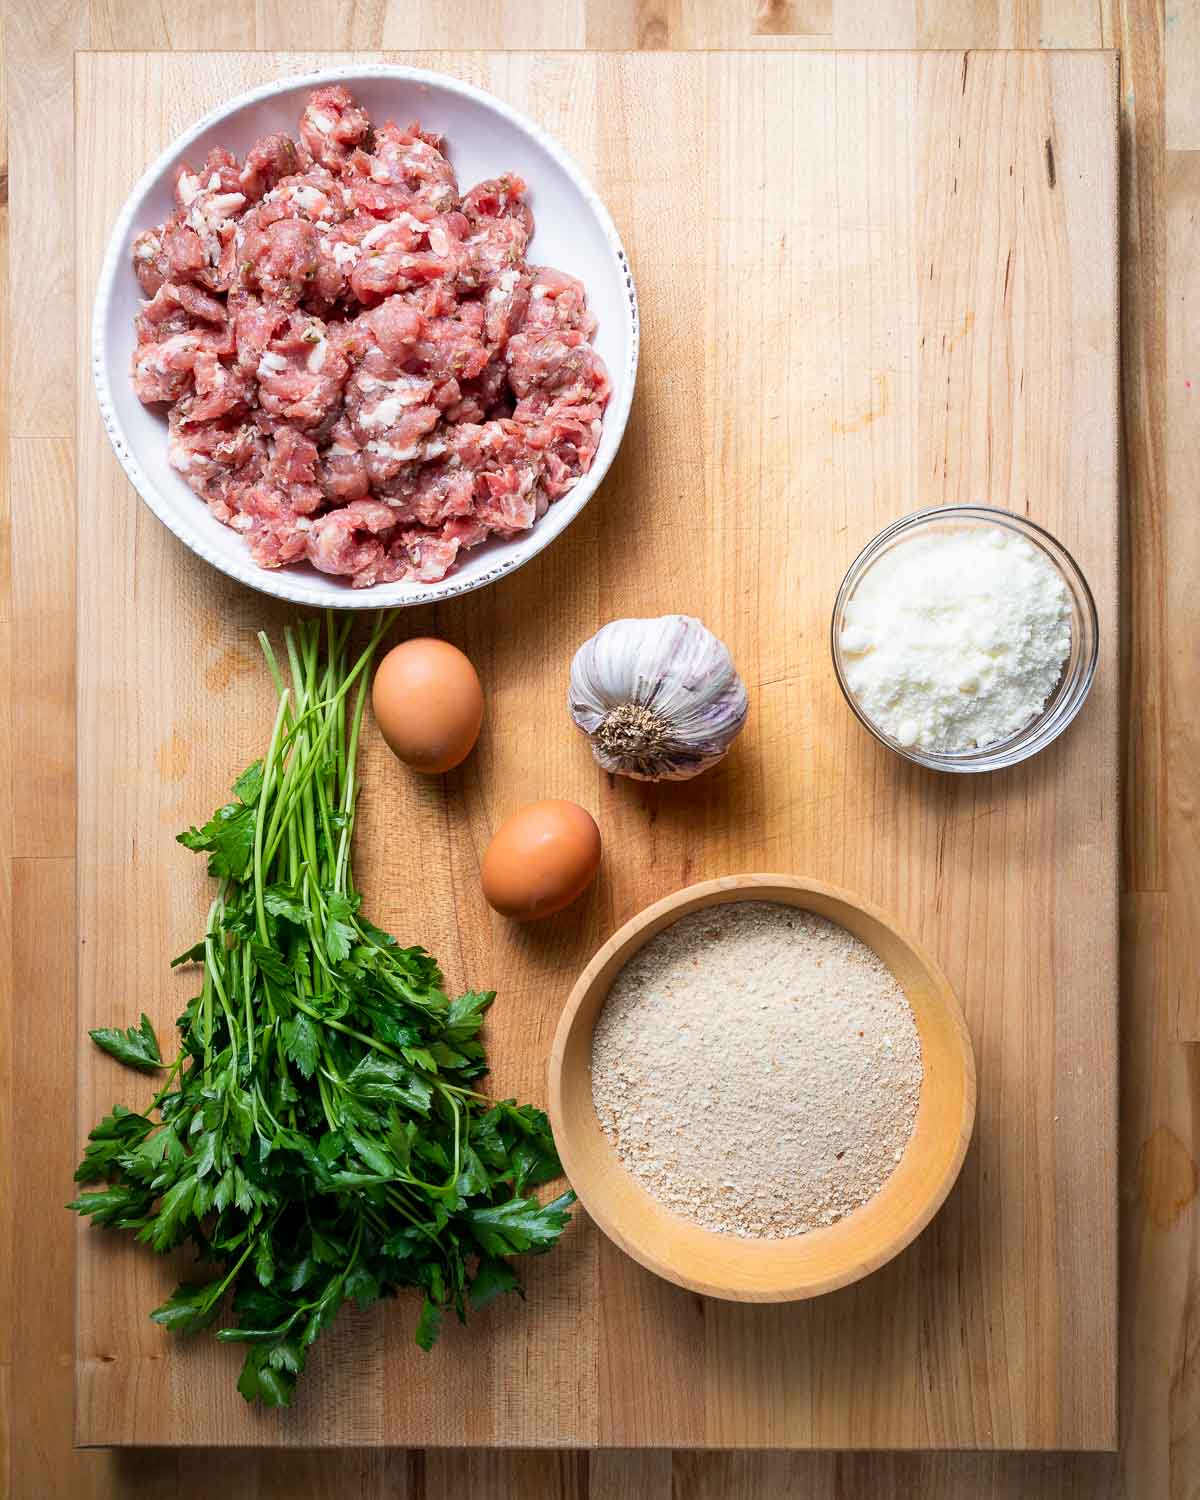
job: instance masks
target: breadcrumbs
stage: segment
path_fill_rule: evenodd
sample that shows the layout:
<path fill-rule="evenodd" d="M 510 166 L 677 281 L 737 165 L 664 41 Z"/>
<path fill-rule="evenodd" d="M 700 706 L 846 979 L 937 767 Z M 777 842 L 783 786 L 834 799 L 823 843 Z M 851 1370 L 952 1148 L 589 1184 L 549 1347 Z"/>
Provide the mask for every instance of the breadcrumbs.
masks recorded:
<path fill-rule="evenodd" d="M 839 925 L 789 906 L 764 901 L 717 905 L 685 917 L 650 941 L 617 975 L 595 1029 L 592 1057 L 593 1099 L 602 1127 L 627 1169 L 666 1207 L 708 1228 L 754 1238 L 782 1238 L 834 1223 L 876 1194 L 901 1158 L 914 1126 L 923 1075 L 920 1042 L 912 1012 L 898 982 L 875 952 Z"/>

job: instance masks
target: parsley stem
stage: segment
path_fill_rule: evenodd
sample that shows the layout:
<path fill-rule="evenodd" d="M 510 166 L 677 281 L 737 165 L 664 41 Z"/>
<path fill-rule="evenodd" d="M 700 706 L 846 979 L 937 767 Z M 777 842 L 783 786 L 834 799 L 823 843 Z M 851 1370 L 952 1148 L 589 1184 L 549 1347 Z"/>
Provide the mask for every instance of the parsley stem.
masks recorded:
<path fill-rule="evenodd" d="M 458 1103 L 450 1092 L 443 1086 L 439 1080 L 436 1085 L 445 1100 L 451 1107 L 453 1113 L 454 1129 L 454 1156 L 453 1165 L 447 1189 L 451 1188 L 457 1181 L 461 1168 L 461 1142 L 460 1138 L 461 1122 L 461 1111 Z"/>
<path fill-rule="evenodd" d="M 283 1129 L 280 1123 L 268 1105 L 260 1084 L 255 1084 L 255 1095 L 258 1101 L 271 1124 L 274 1126 L 277 1133 Z"/>
<path fill-rule="evenodd" d="M 386 1044 L 338 1021 L 303 1003 L 298 996 L 293 996 L 294 1002 L 300 1010 L 322 1024 L 362 1042 L 375 1051 L 380 1051 L 398 1061 L 404 1061 L 401 1055 Z"/>
<path fill-rule="evenodd" d="M 184 1060 L 187 1055 L 182 1047 L 171 1065 L 166 1078 L 162 1086 L 151 1100 L 150 1109 L 158 1109 L 170 1091 L 173 1082 L 183 1064 Z"/>
<path fill-rule="evenodd" d="M 325 1118 L 330 1130 L 334 1131 L 338 1128 L 337 1120 L 331 1108 L 323 1077 L 319 1072 L 316 1077 L 321 1105 Z"/>
<path fill-rule="evenodd" d="M 237 1029 L 222 980 L 220 967 L 217 961 L 217 950 L 212 934 L 208 934 L 205 939 L 206 961 L 206 971 L 209 976 L 225 1017 L 235 1076 L 238 1068 L 239 1054 L 237 1043 Z M 210 1068 L 209 1049 L 206 1045 L 206 1074 Z"/>
<path fill-rule="evenodd" d="M 398 1195 L 393 1189 L 389 1188 L 385 1190 L 385 1195 L 390 1205 L 405 1217 L 422 1233 L 436 1244 L 439 1238 Z"/>
<path fill-rule="evenodd" d="M 267 843 L 267 863 L 272 860 L 283 834 L 284 822 L 294 812 L 294 806 L 319 757 L 325 750 L 337 722 L 337 714 L 327 714 L 319 736 L 295 771 L 293 781 L 285 799 L 279 797 L 273 809 Z M 379 642 L 397 612 L 383 616 L 372 635 L 367 647 L 342 679 L 330 703 L 334 707 L 345 698 L 353 685 L 369 666 Z"/>
<path fill-rule="evenodd" d="M 259 631 L 256 636 L 265 658 L 278 695 L 282 696 L 284 692 L 284 686 L 273 649 L 269 637 L 265 631 Z"/>
<path fill-rule="evenodd" d="M 224 1294 L 239 1272 L 253 1250 L 260 1236 L 257 1235 L 247 1241 L 246 1247 L 239 1258 L 220 1283 L 217 1289 L 212 1295 L 211 1302 L 215 1304 Z"/>
<path fill-rule="evenodd" d="M 259 940 L 265 944 L 269 941 L 263 892 L 263 814 L 274 786 L 280 737 L 289 700 L 288 690 L 284 688 L 281 695 L 263 772 L 263 780 L 259 801 L 259 813 L 255 821 L 253 868 L 255 900 Z"/>
<path fill-rule="evenodd" d="M 360 685 L 353 716 L 344 779 L 342 810 L 344 821 L 340 839 L 334 876 L 335 889 L 342 889 L 345 881 L 356 801 L 355 769 L 357 758 L 359 736 L 364 713 L 368 683 L 365 675 Z"/>
<path fill-rule="evenodd" d="M 245 1030 L 248 1065 L 253 1069 L 254 1061 L 254 1037 L 253 986 L 250 951 L 248 945 L 243 944 L 240 950 L 245 1019 Z"/>
<path fill-rule="evenodd" d="M 224 908 L 225 881 L 221 883 L 217 896 L 210 906 L 206 926 L 206 934 L 204 943 L 205 955 L 201 1002 L 204 1048 L 204 1065 L 206 1073 L 210 1067 L 212 1055 L 212 998 L 214 986 L 213 978 L 214 960 L 212 954 L 219 927 L 219 920 Z"/>

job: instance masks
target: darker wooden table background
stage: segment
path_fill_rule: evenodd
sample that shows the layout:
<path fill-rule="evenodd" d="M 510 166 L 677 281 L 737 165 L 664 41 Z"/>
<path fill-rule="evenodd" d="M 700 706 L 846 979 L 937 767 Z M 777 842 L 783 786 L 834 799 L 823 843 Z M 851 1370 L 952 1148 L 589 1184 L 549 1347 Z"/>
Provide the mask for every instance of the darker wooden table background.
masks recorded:
<path fill-rule="evenodd" d="M 1200 715 L 1200 529 L 1194 521 L 1200 470 L 1200 0 L 814 0 L 248 0 L 9 0 L 2 8 L 8 175 L 0 171 L 0 236 L 9 278 L 0 305 L 0 596 L 0 737 L 11 773 L 0 778 L 0 1487 L 14 1499 L 269 1500 L 294 1494 L 371 1500 L 853 1500 L 1077 1497 L 1081 1500 L 1192 1500 L 1200 1494 L 1200 1211 L 1196 1210 L 1196 1113 L 1200 1098 Z M 1123 877 L 1121 1451 L 1116 1455 L 794 1455 L 498 1453 L 81 1453 L 72 1449 L 72 1219 L 61 1210 L 78 1152 L 73 1105 L 74 826 L 75 512 L 73 477 L 76 315 L 72 258 L 72 54 L 76 49 L 675 48 L 776 47 L 1119 48 L 1122 55 L 1122 189 L 1126 695 Z M 59 481 L 61 508 L 36 514 L 27 498 L 31 476 Z"/>

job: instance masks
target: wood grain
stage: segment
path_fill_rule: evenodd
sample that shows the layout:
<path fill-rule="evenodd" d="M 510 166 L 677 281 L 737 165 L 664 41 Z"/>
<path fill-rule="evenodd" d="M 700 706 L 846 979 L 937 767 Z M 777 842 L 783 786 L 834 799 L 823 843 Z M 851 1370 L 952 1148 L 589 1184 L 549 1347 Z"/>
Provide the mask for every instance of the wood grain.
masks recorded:
<path fill-rule="evenodd" d="M 1165 488 L 1166 319 L 1164 234 L 1163 17 L 1161 8 L 1124 5 L 1121 16 L 1123 113 L 1122 188 L 1122 348 L 1127 352 L 1122 421 L 1123 485 L 1123 562 L 1129 599 L 1122 657 L 1126 709 L 1123 767 L 1123 887 L 1128 890 L 1162 891 L 1167 885 L 1166 724 L 1168 646 L 1162 584 L 1168 566 L 1167 499 Z"/>
<path fill-rule="evenodd" d="M 918 0 L 919 12 L 918 45 L 927 46 L 1065 49 L 1113 46 L 1115 0 Z"/>
<path fill-rule="evenodd" d="M 181 0 L 166 7 L 157 0 L 88 0 L 89 38 L 91 46 L 113 48 L 137 46 L 168 49 L 203 48 L 219 49 L 254 45 L 256 34 L 255 8 L 248 5 L 211 4 L 206 0 Z M 264 13 L 270 13 L 269 0 L 264 0 Z"/>
<path fill-rule="evenodd" d="M 64 661 L 59 643 L 73 632 L 75 617 L 74 537 L 76 528 L 73 447 L 66 437 L 14 439 L 11 448 L 12 539 L 10 549 L 12 572 L 12 731 L 17 744 L 45 735 L 45 750 L 24 769 L 13 808 L 12 846 L 15 857 L 74 857 L 75 685 L 71 660 Z"/>
<path fill-rule="evenodd" d="M 497 1089 L 542 1099 L 549 1037 L 569 985 L 603 933 L 685 880 L 748 868 L 790 868 L 855 889 L 901 916 L 946 968 L 980 1046 L 980 1133 L 959 1189 L 927 1235 L 875 1278 L 807 1307 L 771 1309 L 702 1304 L 633 1270 L 581 1220 L 562 1252 L 537 1263 L 528 1310 L 504 1310 L 423 1359 L 406 1340 L 406 1312 L 346 1317 L 323 1352 L 301 1408 L 278 1422 L 246 1410 L 219 1349 L 169 1344 L 141 1315 L 161 1297 L 174 1269 L 86 1229 L 80 1233 L 79 1437 L 87 1443 L 407 1443 L 818 1446 L 1109 1446 L 1115 1441 L 1116 341 L 1115 67 L 1111 55 L 752 55 L 441 55 L 436 65 L 483 83 L 546 122 L 591 171 L 626 237 L 643 300 L 646 333 L 638 410 L 605 495 L 556 546 L 512 581 L 438 610 L 435 625 L 475 657 L 491 698 L 481 752 L 445 785 L 412 782 L 373 738 L 366 757 L 360 873 L 381 921 L 440 955 L 455 986 L 486 976 L 503 995 L 491 1031 Z M 198 863 L 173 854 L 170 833 L 218 801 L 231 774 L 258 751 L 269 694 L 253 670 L 212 693 L 219 662 L 245 658 L 254 625 L 279 616 L 184 553 L 128 492 L 82 388 L 79 492 L 87 495 L 93 564 L 80 577 L 81 859 L 81 1034 L 130 994 L 168 1027 L 189 981 L 164 977 L 163 956 L 185 946 L 204 897 Z M 856 549 L 896 512 L 981 495 L 1044 520 L 1080 558 L 1099 599 L 1104 670 L 1073 734 L 1037 764 L 984 784 L 939 782 L 898 766 L 862 734 L 835 690 L 823 640 L 830 598 Z M 561 662 L 605 617 L 674 607 L 702 614 L 729 644 L 752 688 L 752 720 L 738 755 L 692 787 L 650 790 L 602 778 L 561 711 Z M 273 57 L 89 54 L 78 59 L 79 306 L 86 307 L 105 232 L 139 164 L 210 103 L 279 71 Z M 552 791 L 594 810 L 609 838 L 605 879 L 593 900 L 533 933 L 490 919 L 477 892 L 477 859 L 492 826 L 517 804 Z M 80 1118 L 105 1110 L 120 1084 L 114 1064 L 87 1052 L 80 1075 Z M 671 122 L 653 170 L 631 171 L 634 123 L 651 99 Z M 698 338 L 676 316 L 680 278 L 699 290 Z M 630 1356 L 645 1325 L 660 1329 L 666 1367 Z M 539 1399 L 506 1374 L 528 1369 Z"/>
<path fill-rule="evenodd" d="M 1168 0 L 1165 16 L 1165 60 L 1164 77 L 1165 143 L 1169 150 L 1200 150 L 1200 4 L 1195 0 Z"/>
<path fill-rule="evenodd" d="M 22 64 L 8 70 L 10 234 L 29 251 L 13 257 L 10 268 L 9 313 L 11 345 L 22 351 L 21 379 L 12 383 L 9 394 L 11 429 L 16 436 L 72 436 L 74 413 L 74 368 L 73 247 L 68 242 L 74 207 L 71 169 L 73 49 L 86 38 L 85 20 L 75 0 L 47 0 L 47 4 L 8 6 L 8 49 Z"/>
<path fill-rule="evenodd" d="M 752 22 L 752 30 L 755 36 L 773 36 L 830 35 L 832 28 L 832 0 L 755 0 Z"/>
<path fill-rule="evenodd" d="M 12 773 L 0 775 L 0 1139 L 5 1145 L 0 1151 L 0 1487 L 12 1468 L 11 1434 L 13 1407 L 12 1370 L 12 1326 L 15 1309 L 15 1217 L 12 1203 L 14 1058 L 9 1023 L 12 991 L 13 921 L 12 898 Z M 4 710 L 11 704 L 11 647 L 12 625 L 10 547 L 11 525 L 8 465 L 9 441 L 8 361 L 4 354 L 9 346 L 7 325 L 9 244 L 7 184 L 8 164 L 6 70 L 0 68 L 0 178 L 6 186 L 0 202 L 0 766 L 12 767 L 11 715 Z M 4 54 L 7 41 L 7 14 L 0 10 L 0 57 Z"/>
<path fill-rule="evenodd" d="M 1196 1306 L 1198 1208 L 1192 1199 L 1146 1255 L 1126 1253 L 1122 1261 L 1122 1452 L 1119 1458 L 1062 1454 L 1032 1459 L 1001 1455 L 811 1455 L 745 1460 L 740 1481 L 720 1455 L 592 1453 L 588 1469 L 593 1500 L 660 1500 L 688 1495 L 730 1496 L 736 1480 L 759 1500 L 889 1497 L 917 1492 L 931 1500 L 1161 1499 L 1193 1496 L 1198 1459 L 1187 1442 L 1189 1371 L 1198 1367 L 1179 1331 L 1184 1305 Z M 1125 870 L 1130 891 L 1171 889 L 1171 919 L 1162 893 L 1129 898 L 1143 919 L 1126 925 L 1122 1097 L 1141 1101 L 1122 1116 L 1122 1158 L 1136 1161 L 1151 1134 L 1167 1117 L 1187 1162 L 1197 1154 L 1195 1050 L 1169 1037 L 1166 969 L 1197 948 L 1195 920 L 1175 921 L 1177 895 L 1200 878 L 1194 846 L 1173 840 L 1169 870 L 1142 856 L 1167 842 L 1167 808 L 1157 789 L 1195 802 L 1200 761 L 1175 757 L 1169 779 L 1162 745 L 1150 734 L 1126 771 Z M 35 1451 L 19 1446 L 0 1470 L 0 1493 L 20 1497 L 65 1494 L 138 1500 L 227 1494 L 273 1500 L 292 1495 L 294 1473 L 280 1452 L 257 1459 L 205 1451 L 167 1457 L 149 1452 L 72 1452 L 70 1390 L 0 1368 L 11 1416 L 38 1402 L 56 1439 Z M 1041 0 L 1038 45 L 1122 48 L 1122 197 L 1140 180 L 1148 247 L 1164 225 L 1163 99 L 1196 65 L 1180 23 L 1165 29 L 1166 60 L 1144 52 L 1135 77 L 1129 68 L 1141 36 L 1163 34 L 1163 0 Z M 1131 530 L 1148 529 L 1156 544 L 1131 556 L 1123 586 L 1122 621 L 1146 661 L 1169 624 L 1165 539 L 1154 490 L 1135 478 L 1162 454 L 1161 435 L 1139 417 L 1144 402 L 1187 375 L 1157 343 L 1138 337 L 1136 326 L 1123 339 L 1124 438 L 1133 477 L 1122 490 Z M 8 75 L 19 71 L 44 129 L 38 139 L 49 182 L 70 180 L 70 100 L 61 89 L 42 88 L 88 39 L 88 13 L 80 0 L 67 27 L 39 0 L 15 0 L 5 8 Z M 683 11 L 708 10 L 732 46 L 762 45 L 750 32 L 753 0 L 586 0 L 587 42 L 613 48 L 683 46 Z M 72 302 L 71 285 L 24 273 L 21 278 L 20 338 L 0 341 L 0 364 L 17 366 L 26 385 L 14 434 L 69 434 L 69 421 L 55 428 L 58 387 L 40 376 L 55 359 L 54 316 L 39 324 L 37 309 L 47 300 Z M 378 47 L 386 0 L 295 0 L 282 15 L 303 17 L 302 45 Z M 907 48 L 916 45 L 916 0 L 834 0 L 833 45 Z M 60 1136 L 75 1150 L 74 1120 L 48 1116 L 40 1103 L 41 1068 L 25 1063 L 11 1070 L 13 1151 L 39 1151 Z M 403 1493 L 392 1476 L 350 1454 L 325 1453 L 317 1493 L 377 1500 Z M 1127 216 L 1123 252 L 1123 300 L 1151 307 L 1171 288 L 1141 245 L 1138 216 Z M 429 45 L 479 45 L 492 0 L 461 0 L 430 21 Z M 128 21 L 120 46 L 164 47 L 164 6 L 109 2 L 107 9 Z M 74 1232 L 66 1215 L 23 1224 L 15 1255 L 34 1267 Z M 977 0 L 966 46 L 983 46 L 996 29 L 1035 9 L 1029 0 Z M 36 1050 L 62 1023 L 62 996 L 47 994 L 40 971 L 21 990 L 42 1023 L 32 1034 Z M 1127 714 L 1131 727 L 1155 710 L 1155 675 L 1130 675 Z M 205 0 L 205 9 L 227 36 L 240 35 L 245 0 Z M 50 946 L 72 940 L 62 913 L 23 912 Z M 276 14 L 262 2 L 256 8 L 256 46 L 298 45 L 275 30 Z M 1170 736 L 1197 735 L 1195 708 L 1181 695 L 1170 717 Z M 499 1469 L 471 1500 L 515 1496 L 508 1469 Z M 508 46 L 528 45 L 538 6 L 513 16 Z M 37 1326 L 61 1312 L 52 1299 L 41 1299 L 21 1315 Z M 1126 1193 L 1121 1210 L 1123 1233 L 1139 1236 L 1137 1199 Z M 14 1010 L 11 987 L 0 983 L 0 1037 L 7 1037 Z M 42 194 L 42 175 L 30 173 L 14 184 L 14 198 Z M 466 1458 L 442 1453 L 443 1474 L 466 1481 Z M 42 247 L 17 235 L 13 252 L 35 267 Z M 58 641 L 60 670 L 73 671 L 74 634 Z M 1173 543 L 1187 539 L 1191 518 L 1185 509 L 1172 527 Z M 57 747 L 41 736 L 21 749 L 26 759 Z M 27 595 L 33 613 L 54 600 L 49 588 Z M 16 203 L 21 224 L 39 220 L 35 203 Z M 642 1334 L 648 1359 L 660 1358 L 652 1330 Z M 1195 9 L 1195 0 L 1171 0 L 1171 13 Z M 419 1496 L 423 1459 L 409 1460 Z M 93 32 L 92 45 L 119 45 L 113 36 Z M 1175 407 L 1165 436 L 1175 443 Z M 1153 794 L 1137 802 L 1143 782 Z"/>
<path fill-rule="evenodd" d="M 14 1410 L 12 1441 L 15 1497 L 22 1495 L 21 1483 L 52 1472 L 61 1441 L 60 1421 L 71 1408 L 73 1320 L 69 1297 L 47 1296 L 47 1288 L 70 1285 L 73 1250 L 71 1240 L 51 1231 L 54 1218 L 63 1210 L 61 1185 L 70 1179 L 78 1155 L 64 1133 L 15 1158 L 11 1184 L 13 1211 L 31 1252 L 15 1260 L 13 1292 L 15 1309 L 41 1308 L 38 1318 L 18 1315 L 12 1328 L 14 1377 L 22 1381 L 35 1371 L 39 1400 L 20 1403 Z M 73 952 L 52 938 L 52 930 L 74 925 L 75 870 L 72 858 L 17 859 L 13 867 L 13 993 L 65 995 L 73 988 Z M 74 1117 L 73 1055 L 75 1044 L 68 1027 L 42 1028 L 35 1006 L 18 1005 L 13 1013 L 12 1044 L 14 1056 L 35 1060 L 40 1116 Z M 74 1464 L 83 1495 L 103 1484 L 103 1473 Z M 37 1493 L 31 1483 L 24 1493 Z"/>
<path fill-rule="evenodd" d="M 1137 1313 L 1124 1319 L 1121 1348 L 1123 1444 L 1121 1470 L 1124 1494 L 1191 1498 L 1200 1469 L 1200 1385 L 1196 1377 L 1200 1344 L 1200 1305 L 1196 1293 L 1200 1269 L 1200 1245 L 1195 1234 L 1197 1174 L 1194 1158 L 1200 1083 L 1200 1058 L 1195 1047 L 1181 1047 L 1172 1033 L 1168 1000 L 1169 952 L 1175 909 L 1161 893 L 1128 895 L 1123 902 L 1123 977 L 1125 993 L 1137 1001 L 1122 1008 L 1122 1137 L 1135 1145 L 1122 1157 L 1122 1285 L 1125 1304 Z"/>
<path fill-rule="evenodd" d="M 1196 588 L 1200 559 L 1200 539 L 1195 522 L 1196 497 L 1200 492 L 1200 154 L 1200 150 L 1170 152 L 1166 178 L 1167 384 L 1166 492 L 1170 498 L 1171 545 L 1166 576 L 1167 601 L 1172 627 L 1167 664 L 1170 733 L 1168 738 L 1169 890 L 1172 931 L 1200 931 L 1200 881 L 1187 876 L 1200 867 L 1200 786 L 1194 773 L 1200 762 L 1200 719 L 1193 709 L 1200 691 L 1200 670 L 1194 645 L 1200 631 L 1200 608 Z M 1176 1034 L 1183 1040 L 1200 1043 L 1200 957 L 1196 945 L 1181 943 L 1172 950 L 1169 968 L 1169 1002 Z"/>
<path fill-rule="evenodd" d="M 587 47 L 592 49 L 693 50 L 751 47 L 757 50 L 785 49 L 790 50 L 829 46 L 833 9 L 828 0 L 747 0 L 734 4 L 712 4 L 705 0 L 586 0 L 584 15 Z"/>
<path fill-rule="evenodd" d="M 864 47 L 888 48 L 914 48 L 917 44 L 917 0 L 850 0 L 838 0 L 834 10 L 833 45 L 840 49 Z"/>

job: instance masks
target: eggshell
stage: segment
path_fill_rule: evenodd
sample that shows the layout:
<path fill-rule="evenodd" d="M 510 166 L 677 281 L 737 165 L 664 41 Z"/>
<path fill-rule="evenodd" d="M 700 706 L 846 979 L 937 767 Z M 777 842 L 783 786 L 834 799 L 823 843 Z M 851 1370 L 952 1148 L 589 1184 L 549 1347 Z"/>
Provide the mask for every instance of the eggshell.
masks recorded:
<path fill-rule="evenodd" d="M 557 912 L 579 897 L 595 877 L 601 858 L 601 836 L 595 821 L 583 808 L 569 801 L 551 799 L 530 804 L 513 815 L 497 830 L 485 854 L 481 870 L 483 892 L 490 905 L 501 914 L 520 920 L 536 920 Z"/>
<path fill-rule="evenodd" d="M 412 769 L 429 774 L 440 774 L 460 764 L 475 746 L 483 718 L 483 694 L 478 675 L 468 658 L 452 644 L 439 639 L 415 638 L 396 646 L 382 659 L 374 679 L 372 699 L 375 716 L 382 735 L 396 756 Z"/>

